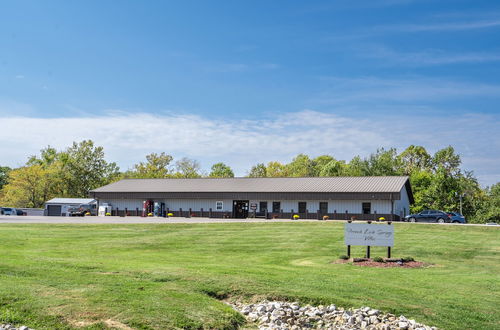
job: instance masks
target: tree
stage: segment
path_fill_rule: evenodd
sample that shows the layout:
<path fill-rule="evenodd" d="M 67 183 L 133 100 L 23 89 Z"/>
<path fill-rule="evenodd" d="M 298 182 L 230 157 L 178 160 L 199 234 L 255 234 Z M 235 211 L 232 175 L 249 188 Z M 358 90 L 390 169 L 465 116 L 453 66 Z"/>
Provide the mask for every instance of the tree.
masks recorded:
<path fill-rule="evenodd" d="M 34 155 L 31 156 L 28 160 L 26 164 L 27 166 L 34 165 L 41 165 L 45 167 L 48 167 L 61 158 L 61 153 L 59 152 L 54 148 L 50 147 L 50 145 L 45 148 L 40 150 L 40 155 L 39 157 Z"/>
<path fill-rule="evenodd" d="M 460 171 L 461 160 L 460 155 L 456 154 L 454 149 L 451 145 L 447 147 L 437 151 L 434 155 L 431 162 L 432 162 L 433 168 L 436 173 L 439 169 L 443 169 L 448 175 L 457 175 Z"/>
<path fill-rule="evenodd" d="M 248 174 L 248 177 L 266 177 L 267 175 L 266 166 L 262 163 L 258 163 L 251 168 Z"/>
<path fill-rule="evenodd" d="M 417 146 L 411 145 L 406 149 L 398 156 L 398 160 L 402 173 L 402 174 L 409 175 L 415 171 L 419 171 L 431 168 L 431 157 L 423 146 Z"/>
<path fill-rule="evenodd" d="M 331 160 L 331 161 L 324 166 L 319 174 L 319 176 L 344 176 L 347 171 L 347 167 L 344 161 L 338 161 L 334 159 Z"/>
<path fill-rule="evenodd" d="M 39 164 L 26 166 L 13 170 L 9 173 L 9 183 L 2 188 L 2 204 L 8 205 L 14 207 L 25 207 L 38 208 L 43 207 L 45 201 L 55 196 L 56 192 L 54 188 L 57 184 L 58 177 L 55 168 L 47 168 Z"/>
<path fill-rule="evenodd" d="M 85 140 L 78 143 L 74 141 L 72 146 L 68 148 L 66 152 L 67 156 L 67 162 L 65 165 L 67 188 L 68 195 L 72 197 L 87 197 L 90 190 L 106 184 L 114 180 L 119 174 L 119 170 L 115 162 L 109 163 L 105 160 L 104 155 L 103 147 L 95 147 L 92 140 Z"/>
<path fill-rule="evenodd" d="M 362 176 L 367 175 L 368 169 L 368 164 L 366 160 L 362 160 L 360 156 L 355 156 L 355 157 L 351 159 L 351 160 L 346 168 L 346 175 L 349 176 Z"/>
<path fill-rule="evenodd" d="M 141 162 L 135 165 L 132 171 L 126 172 L 125 177 L 142 178 L 168 178 L 171 174 L 170 164 L 174 157 L 163 152 L 160 154 L 152 153 L 146 156 L 146 162 Z"/>
<path fill-rule="evenodd" d="M 221 162 L 220 162 L 213 165 L 212 164 L 211 171 L 208 177 L 219 178 L 230 178 L 234 177 L 234 174 L 231 168 L 227 165 Z"/>
<path fill-rule="evenodd" d="M 9 173 L 12 169 L 9 167 L 4 166 L 0 166 L 0 190 L 8 183 L 8 179 Z"/>
<path fill-rule="evenodd" d="M 286 165 L 286 176 L 293 177 L 310 177 L 315 175 L 314 166 L 313 162 L 307 155 L 303 154 L 298 154 L 290 163 Z"/>
<path fill-rule="evenodd" d="M 314 176 L 320 176 L 320 174 L 324 167 L 333 160 L 335 160 L 332 156 L 328 155 L 322 155 L 317 157 L 312 160 L 314 171 Z"/>
<path fill-rule="evenodd" d="M 267 177 L 284 177 L 288 176 L 287 167 L 281 163 L 277 161 L 272 161 L 267 164 L 266 169 L 265 168 Z"/>
<path fill-rule="evenodd" d="M 423 210 L 431 207 L 432 201 L 432 196 L 429 195 L 428 190 L 432 183 L 433 179 L 433 175 L 430 171 L 424 170 L 419 171 L 413 171 L 410 176 L 410 181 L 415 202 L 411 207 L 411 213 L 417 213 Z"/>
<path fill-rule="evenodd" d="M 491 222 L 500 223 L 500 182 L 498 182 L 485 191 L 486 195 L 486 198 L 482 205 L 478 210 L 476 214 L 475 221 L 483 223 Z"/>
<path fill-rule="evenodd" d="M 397 152 L 395 148 L 392 148 L 386 151 L 384 148 L 380 148 L 374 153 L 372 153 L 366 161 L 367 167 L 365 171 L 364 175 L 371 176 L 389 176 L 398 175 L 399 163 L 397 157 Z"/>
<path fill-rule="evenodd" d="M 201 177 L 200 173 L 199 173 L 201 169 L 199 162 L 195 160 L 185 157 L 175 163 L 176 171 L 177 171 L 174 175 L 179 178 L 197 178 Z"/>

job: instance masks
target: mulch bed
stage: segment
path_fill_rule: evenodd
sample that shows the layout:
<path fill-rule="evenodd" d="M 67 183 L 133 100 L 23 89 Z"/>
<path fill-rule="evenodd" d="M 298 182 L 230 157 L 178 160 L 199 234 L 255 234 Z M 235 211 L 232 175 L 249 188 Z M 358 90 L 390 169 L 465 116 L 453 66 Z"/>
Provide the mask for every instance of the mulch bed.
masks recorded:
<path fill-rule="evenodd" d="M 401 268 L 419 268 L 424 267 L 425 264 L 423 262 L 413 261 L 401 263 L 393 262 L 383 262 L 367 261 L 363 261 L 361 262 L 353 262 L 354 265 L 361 266 L 371 267 L 386 268 L 398 267 Z"/>
<path fill-rule="evenodd" d="M 343 263 L 341 264 L 349 263 L 358 266 L 370 267 L 383 268 L 420 268 L 425 267 L 431 265 L 426 263 L 417 261 L 401 262 L 377 262 L 370 260 L 358 261 L 348 260 L 344 260 L 340 259 L 333 262 L 334 263 Z"/>

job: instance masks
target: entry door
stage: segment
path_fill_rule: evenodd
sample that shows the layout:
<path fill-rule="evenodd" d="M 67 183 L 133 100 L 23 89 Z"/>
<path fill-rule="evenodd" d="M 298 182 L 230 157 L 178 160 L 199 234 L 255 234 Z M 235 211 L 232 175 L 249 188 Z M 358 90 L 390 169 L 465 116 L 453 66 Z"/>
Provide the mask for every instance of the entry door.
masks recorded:
<path fill-rule="evenodd" d="M 248 212 L 249 202 L 248 200 L 244 201 L 239 200 L 235 200 L 234 202 L 233 200 L 233 217 L 236 218 L 247 218 L 248 216 Z"/>

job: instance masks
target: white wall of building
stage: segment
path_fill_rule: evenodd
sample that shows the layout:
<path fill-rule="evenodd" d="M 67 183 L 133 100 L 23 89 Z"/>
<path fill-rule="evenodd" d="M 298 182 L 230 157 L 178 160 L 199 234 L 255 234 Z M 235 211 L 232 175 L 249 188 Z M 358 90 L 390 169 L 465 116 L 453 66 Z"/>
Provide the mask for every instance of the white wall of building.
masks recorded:
<path fill-rule="evenodd" d="M 394 201 L 394 213 L 397 215 L 403 214 L 403 216 L 410 214 L 410 212 L 409 207 L 410 209 L 409 197 L 407 191 L 405 187 L 403 187 L 401 193 L 400 192 L 401 198 L 402 199 Z"/>
<path fill-rule="evenodd" d="M 273 202 L 281 202 L 280 208 L 285 212 L 298 212 L 298 202 L 307 202 L 306 207 L 309 213 L 314 213 L 318 211 L 320 202 L 328 202 L 328 213 L 345 213 L 346 209 L 350 213 L 362 213 L 362 204 L 366 202 L 371 203 L 371 213 L 377 212 L 377 214 L 388 214 L 392 211 L 390 201 L 386 200 L 327 200 L 323 201 L 313 200 L 288 200 L 284 201 L 272 200 L 267 200 L 268 211 L 272 212 Z M 202 208 L 207 212 L 210 208 L 214 211 L 232 212 L 233 200 L 223 199 L 225 200 L 205 199 L 154 199 L 154 202 L 161 202 L 165 203 L 165 207 L 176 211 L 182 208 L 185 212 L 190 208 L 194 211 L 198 211 Z M 117 207 L 121 210 L 127 209 L 132 210 L 138 209 L 142 211 L 143 200 L 135 199 L 100 199 L 99 204 L 107 203 L 112 205 L 114 211 Z M 406 202 L 395 201 L 395 214 L 399 214 L 399 210 L 396 206 L 401 208 L 408 204 L 408 197 L 405 189 Z M 260 204 L 261 200 L 251 200 L 248 202 L 257 204 L 257 211 L 261 213 Z M 216 210 L 216 201 L 223 201 L 223 210 Z"/>

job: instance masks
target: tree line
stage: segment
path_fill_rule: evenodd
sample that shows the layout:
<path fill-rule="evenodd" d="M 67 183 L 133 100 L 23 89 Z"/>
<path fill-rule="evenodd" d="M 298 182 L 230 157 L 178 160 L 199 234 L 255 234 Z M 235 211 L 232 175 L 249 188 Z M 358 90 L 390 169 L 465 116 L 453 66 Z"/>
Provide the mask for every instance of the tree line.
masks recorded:
<path fill-rule="evenodd" d="M 247 177 L 307 177 L 330 176 L 383 176 L 406 175 L 410 177 L 415 201 L 411 208 L 411 212 L 418 212 L 424 209 L 437 209 L 449 211 L 458 211 L 462 200 L 463 214 L 472 222 L 500 222 L 500 182 L 482 189 L 472 171 L 461 169 L 461 158 L 450 145 L 430 155 L 424 147 L 411 145 L 399 154 L 395 148 L 387 149 L 380 148 L 365 158 L 357 156 L 348 161 L 338 160 L 329 154 L 312 158 L 305 154 L 299 154 L 288 163 L 274 161 L 254 164 L 247 172 Z M 41 150 L 39 155 L 31 156 L 23 167 L 12 169 L 0 166 L 0 204 L 4 206 L 21 207 L 43 207 L 44 202 L 54 197 L 87 197 L 89 191 L 106 184 L 126 178 L 198 178 L 202 177 L 223 178 L 234 177 L 234 173 L 230 166 L 222 162 L 213 164 L 209 172 L 205 174 L 198 161 L 184 157 L 174 162 L 174 158 L 166 153 L 152 153 L 126 171 L 121 171 L 115 162 L 106 162 L 103 148 L 94 144 L 90 139 L 74 143 L 65 150 L 59 151 L 49 146 Z"/>

